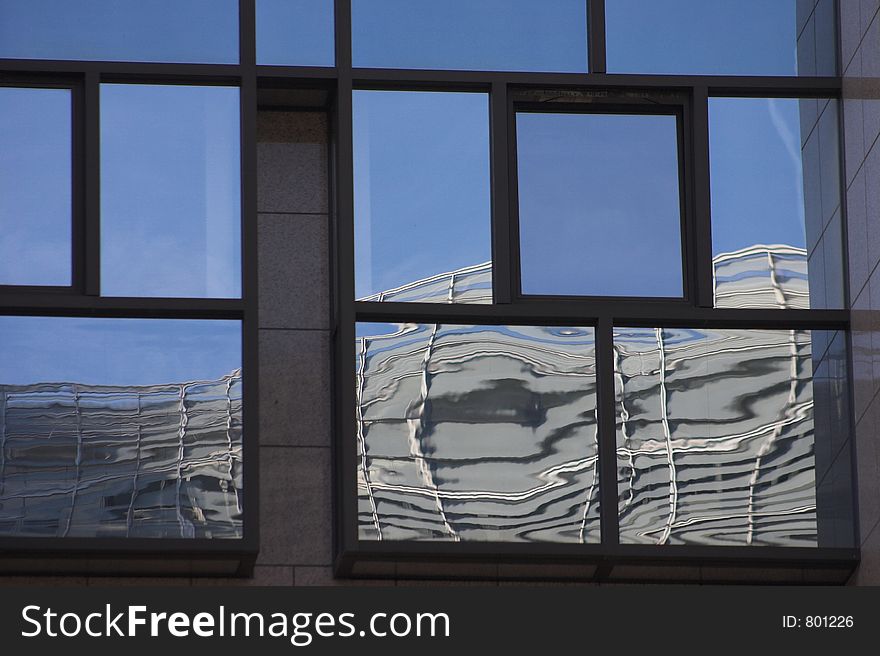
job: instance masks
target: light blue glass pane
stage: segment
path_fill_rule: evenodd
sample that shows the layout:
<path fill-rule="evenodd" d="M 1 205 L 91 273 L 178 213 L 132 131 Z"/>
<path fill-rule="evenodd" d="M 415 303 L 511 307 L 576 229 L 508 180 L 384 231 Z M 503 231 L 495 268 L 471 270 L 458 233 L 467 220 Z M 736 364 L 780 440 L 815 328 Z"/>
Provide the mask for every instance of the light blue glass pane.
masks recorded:
<path fill-rule="evenodd" d="M 357 371 L 358 527 L 361 540 L 414 540 L 597 543 L 600 538 L 595 339 L 592 327 L 510 326 L 358 323 L 355 366 Z"/>
<path fill-rule="evenodd" d="M 682 296 L 681 220 L 676 117 L 669 115 L 518 113 L 516 117 L 522 293 L 537 295 L 641 296 L 678 297 Z"/>
<path fill-rule="evenodd" d="M 0 285 L 71 285 L 71 91 L 64 89 L 47 89 L 0 87 Z"/>
<path fill-rule="evenodd" d="M 237 0 L 51 0 L 0 0 L 0 58 L 107 60 L 162 62 L 237 63 L 239 59 L 238 10 Z"/>
<path fill-rule="evenodd" d="M 356 91 L 354 95 L 354 137 L 356 297 L 378 300 L 491 303 L 491 263 L 488 100 L 486 94 L 422 92 Z"/>
<path fill-rule="evenodd" d="M 1 317 L 0 322 L 0 441 L 4 455 L 0 471 L 0 535 L 51 537 L 209 538 L 233 539 L 242 537 L 242 425 L 241 326 L 238 321 L 210 321 L 39 317 Z"/>
<path fill-rule="evenodd" d="M 815 105 L 815 100 L 768 98 L 712 98 L 710 102 L 710 155 L 712 210 L 713 262 L 715 277 L 715 306 L 722 307 L 830 308 L 842 306 L 842 262 L 836 102 L 823 101 L 821 115 L 803 111 L 806 105 Z M 802 126 L 801 116 L 809 117 Z"/>
<path fill-rule="evenodd" d="M 582 0 L 554 0 L 547 2 L 528 0 L 450 0 L 441 3 L 428 0 L 352 0 L 352 53 L 354 65 L 360 67 L 527 71 L 585 72 L 587 68 L 587 31 L 586 2 Z"/>
<path fill-rule="evenodd" d="M 267 65 L 314 66 L 333 66 L 335 61 L 334 42 L 334 21 L 333 0 L 256 0 L 256 30 L 257 63 Z"/>
<path fill-rule="evenodd" d="M 107 84 L 101 86 L 101 152 L 102 222 L 101 237 L 102 295 L 112 296 L 203 297 L 240 297 L 240 141 L 238 88 Z"/>
<path fill-rule="evenodd" d="M 815 13 L 812 0 L 645 0 L 606 0 L 607 50 L 608 72 L 627 73 L 780 75 L 834 75 L 835 45 L 833 37 L 834 13 L 826 10 L 833 5 L 833 0 L 821 0 Z"/>

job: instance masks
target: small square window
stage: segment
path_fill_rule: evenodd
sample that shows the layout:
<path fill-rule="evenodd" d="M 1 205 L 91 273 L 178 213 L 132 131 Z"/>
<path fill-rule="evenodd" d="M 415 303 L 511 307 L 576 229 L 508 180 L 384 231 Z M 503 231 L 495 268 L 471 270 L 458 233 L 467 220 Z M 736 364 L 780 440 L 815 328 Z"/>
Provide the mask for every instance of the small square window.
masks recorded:
<path fill-rule="evenodd" d="M 526 295 L 576 296 L 682 297 L 684 293 L 681 236 L 682 207 L 680 197 L 677 117 L 673 114 L 647 114 L 520 111 L 516 116 L 521 292 Z"/>

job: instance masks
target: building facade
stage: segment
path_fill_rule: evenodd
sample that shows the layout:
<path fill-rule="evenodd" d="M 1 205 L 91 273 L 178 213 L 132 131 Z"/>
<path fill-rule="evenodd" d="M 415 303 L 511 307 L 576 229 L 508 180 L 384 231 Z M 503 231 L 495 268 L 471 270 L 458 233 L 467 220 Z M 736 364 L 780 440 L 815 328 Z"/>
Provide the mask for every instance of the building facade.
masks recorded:
<path fill-rule="evenodd" d="M 58 142 L 69 142 L 71 169 L 39 177 L 20 155 L 0 168 L 15 184 L 71 190 L 50 208 L 31 196 L 0 206 L 8 243 L 1 290 L 3 339 L 0 528 L 4 583 L 306 585 L 652 581 L 877 584 L 880 555 L 875 528 L 880 515 L 871 283 L 880 257 L 880 168 L 873 166 L 880 59 L 880 3 L 866 0 L 780 2 L 784 16 L 748 2 L 741 15 L 687 28 L 668 2 L 656 31 L 683 49 L 685 61 L 660 56 L 664 41 L 635 44 L 620 27 L 645 35 L 640 3 L 617 1 L 512 4 L 506 17 L 494 1 L 436 16 L 392 2 L 193 2 L 181 3 L 172 24 L 137 15 L 142 30 L 165 30 L 168 43 L 157 53 L 121 13 L 87 17 L 91 32 L 46 45 L 51 30 L 12 2 L 0 3 L 0 110 L 18 119 L 26 137 L 57 95 L 69 129 L 49 145 L 0 132 L 22 152 L 57 155 Z M 59 238 L 68 269 L 53 274 L 26 248 L 59 230 L 41 223 L 37 238 L 14 229 L 13 214 L 38 211 L 67 218 L 68 234 Z M 725 23 L 754 47 L 729 52 L 715 30 Z M 206 20 L 214 36 L 193 39 L 194 16 Z M 768 230 L 778 214 L 799 230 Z M 483 37 L 483 50 L 467 47 L 468 29 Z M 554 46 L 533 47 L 551 33 Z M 443 33 L 448 22 L 466 36 Z M 750 196 L 768 206 L 749 210 Z"/>

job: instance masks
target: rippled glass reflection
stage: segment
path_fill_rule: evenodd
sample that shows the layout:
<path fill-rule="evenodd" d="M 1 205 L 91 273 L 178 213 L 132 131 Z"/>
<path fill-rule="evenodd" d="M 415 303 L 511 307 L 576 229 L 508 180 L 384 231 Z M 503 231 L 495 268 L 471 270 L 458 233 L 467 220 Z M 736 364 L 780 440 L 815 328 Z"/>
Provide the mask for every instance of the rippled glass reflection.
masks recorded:
<path fill-rule="evenodd" d="M 409 540 L 598 542 L 599 530 L 595 357 L 594 333 L 591 328 L 428 324 L 358 324 L 356 353 L 359 534 L 363 540 Z"/>
<path fill-rule="evenodd" d="M 622 543 L 667 544 L 817 546 L 817 458 L 815 449 L 814 412 L 827 417 L 830 408 L 814 408 L 813 361 L 810 331 L 616 328 L 614 338 L 620 538 Z M 832 439 L 831 433 L 817 436 L 824 442 Z"/>
<path fill-rule="evenodd" d="M 240 323 L 233 321 L 198 321 L 14 317 L 0 317 L 0 488 L 0 535 L 42 537 L 240 538 L 242 534 L 242 397 Z"/>

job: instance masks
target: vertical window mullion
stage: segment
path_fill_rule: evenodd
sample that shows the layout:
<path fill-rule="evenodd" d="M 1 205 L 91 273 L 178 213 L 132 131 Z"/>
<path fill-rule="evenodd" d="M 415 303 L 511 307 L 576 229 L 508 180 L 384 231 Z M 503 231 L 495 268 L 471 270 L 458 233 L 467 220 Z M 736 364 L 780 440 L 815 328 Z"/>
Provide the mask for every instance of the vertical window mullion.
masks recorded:
<path fill-rule="evenodd" d="M 590 73 L 605 73 L 607 68 L 606 63 L 606 47 L 605 0 L 587 0 L 588 26 L 588 41 L 589 55 L 588 64 Z"/>
<path fill-rule="evenodd" d="M 82 132 L 83 138 L 84 195 L 83 203 L 84 242 L 80 255 L 84 260 L 82 280 L 82 289 L 87 296 L 100 296 L 100 290 L 100 115 L 100 74 L 96 71 L 87 71 L 84 80 Z"/>
<path fill-rule="evenodd" d="M 335 0 L 335 56 L 337 69 L 336 96 L 332 117 L 335 159 L 333 166 L 334 205 L 331 209 L 335 227 L 336 260 L 335 295 L 336 299 L 333 317 L 335 340 L 334 364 L 335 398 L 333 435 L 337 435 L 334 452 L 335 494 L 335 541 L 341 554 L 357 547 L 357 489 L 355 477 L 357 458 L 354 439 L 356 396 L 356 373 L 353 366 L 355 351 L 354 210 L 353 111 L 353 83 L 351 63 L 351 0 Z"/>
<path fill-rule="evenodd" d="M 510 179 L 511 168 L 515 166 L 509 141 L 510 129 L 509 121 L 510 117 L 506 82 L 499 82 L 492 83 L 490 98 L 490 135 L 491 195 L 492 264 L 493 292 L 494 302 L 500 304 L 509 304 L 515 293 L 511 276 L 513 252 L 511 248 Z"/>
<path fill-rule="evenodd" d="M 691 162 L 689 180 L 693 186 L 692 195 L 693 202 L 692 217 L 692 245 L 689 251 L 693 263 L 689 268 L 692 273 L 691 288 L 696 305 L 700 307 L 712 308 L 714 304 L 714 279 L 712 258 L 711 207 L 709 163 L 708 87 L 704 85 L 697 85 L 693 89 L 691 120 Z"/>
<path fill-rule="evenodd" d="M 596 325 L 596 358 L 599 472 L 601 542 L 608 554 L 612 553 L 619 544 L 619 532 L 615 400 L 613 337 L 613 322 L 610 316 L 602 316 Z"/>

